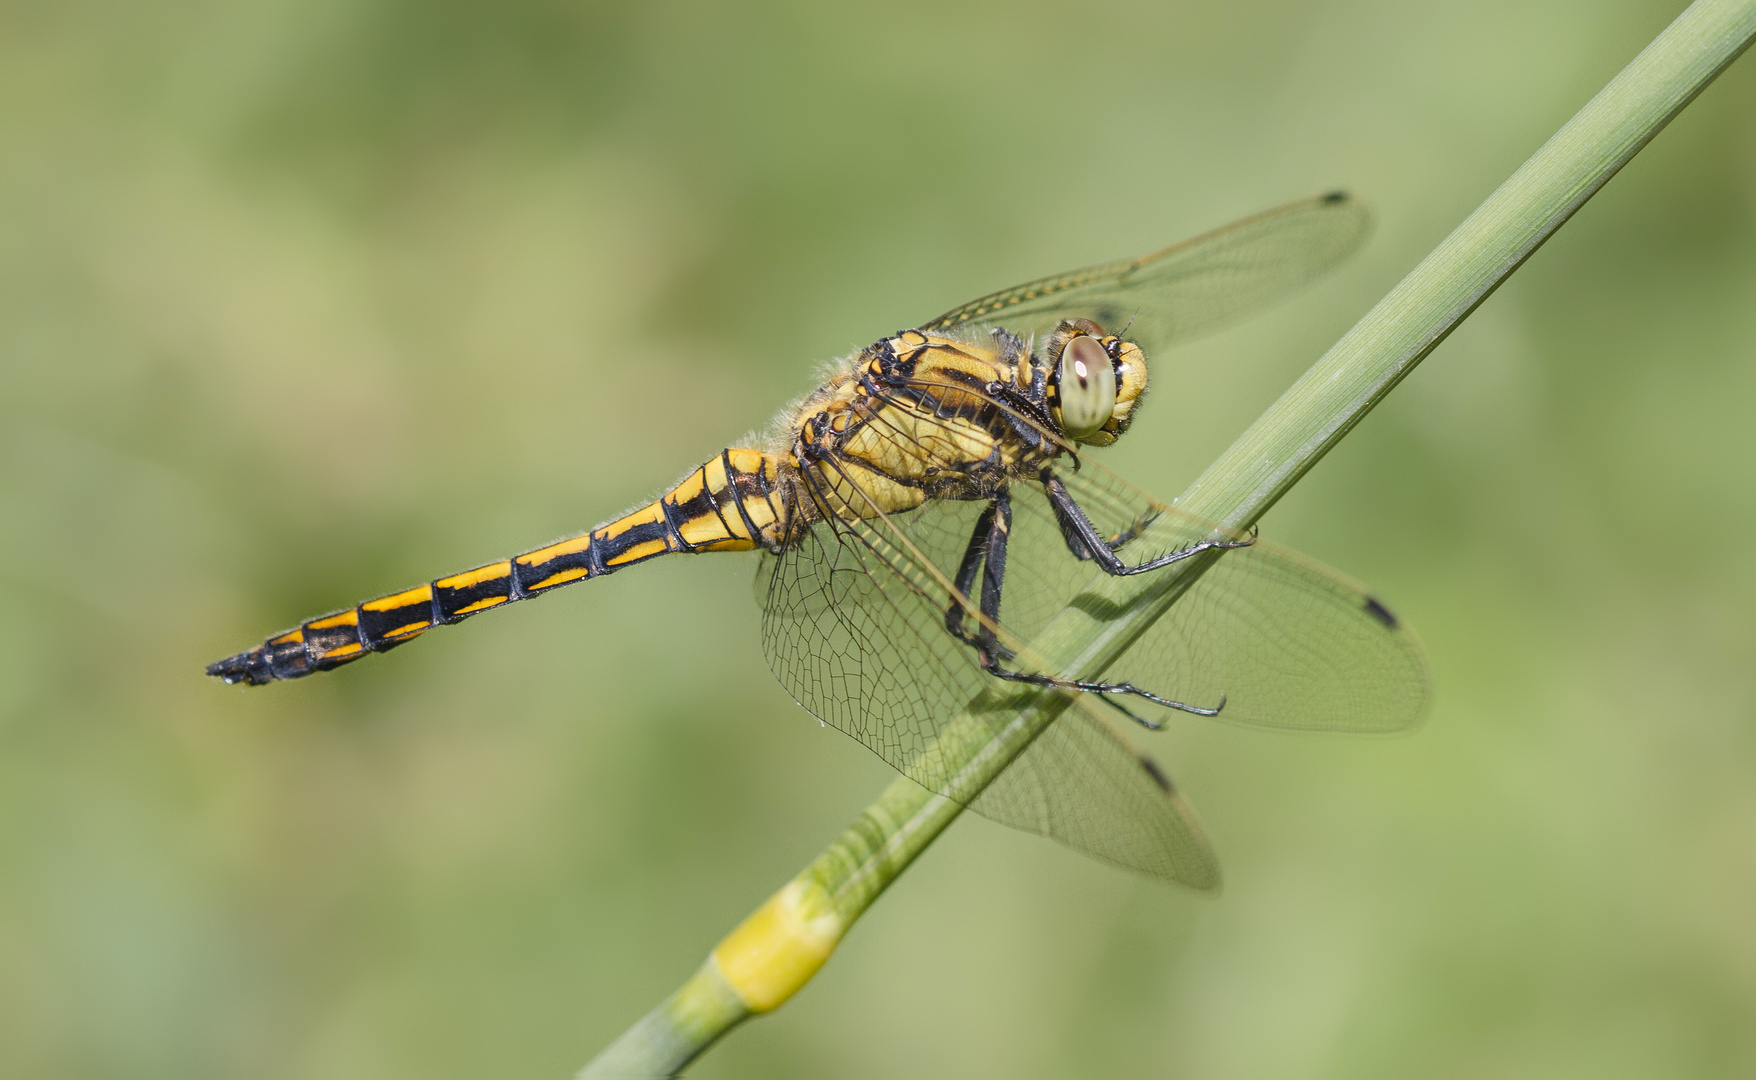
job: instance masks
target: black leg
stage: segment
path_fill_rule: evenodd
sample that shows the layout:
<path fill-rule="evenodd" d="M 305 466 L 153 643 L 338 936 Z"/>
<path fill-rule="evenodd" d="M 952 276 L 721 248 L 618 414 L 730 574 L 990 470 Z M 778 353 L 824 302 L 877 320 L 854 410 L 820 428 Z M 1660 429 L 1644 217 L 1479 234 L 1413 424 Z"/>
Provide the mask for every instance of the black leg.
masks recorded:
<path fill-rule="evenodd" d="M 1159 517 L 1159 512 L 1155 510 L 1140 517 L 1126 529 L 1107 542 L 1107 546 L 1113 553 L 1118 552 L 1126 545 L 1135 539 Z"/>
<path fill-rule="evenodd" d="M 1012 522 L 1012 515 L 1009 490 L 1002 490 L 991 506 L 993 516 L 984 559 L 983 580 L 979 606 L 982 617 L 978 638 L 978 653 L 1003 661 L 1012 659 L 1016 653 L 999 643 L 995 630 L 998 623 Z"/>
<path fill-rule="evenodd" d="M 1212 717 L 1220 714 L 1226 703 L 1224 695 L 1214 707 L 1195 706 L 1165 698 L 1127 682 L 1102 682 L 1070 679 L 1054 676 L 1009 671 L 999 667 L 998 662 L 984 657 L 984 669 L 990 674 L 1002 679 L 1033 685 L 1075 690 L 1101 695 L 1103 700 L 1132 720 L 1151 731 L 1163 728 L 1163 720 L 1150 720 L 1137 715 L 1113 699 L 1110 695 L 1139 697 L 1162 707 L 1196 715 Z"/>
<path fill-rule="evenodd" d="M 954 582 L 957 592 L 966 598 L 972 596 L 976 573 L 984 561 L 996 512 L 997 500 L 987 506 L 978 519 L 961 561 Z M 966 610 L 963 600 L 953 599 L 947 608 L 945 622 L 947 629 L 953 636 L 970 645 L 980 645 L 979 641 L 965 629 Z"/>
<path fill-rule="evenodd" d="M 1114 696 L 1135 696 L 1163 707 L 1204 716 L 1216 716 L 1224 706 L 1224 698 L 1210 709 L 1170 700 L 1125 682 L 1116 683 L 1080 680 L 1008 670 L 1000 665 L 1016 655 L 998 641 L 995 629 L 1000 612 L 1012 518 L 1009 493 L 1002 491 L 980 518 L 959 568 L 956 584 L 964 597 L 969 597 L 978 557 L 983 567 L 979 607 L 981 619 L 973 639 L 965 629 L 963 603 L 954 601 L 947 615 L 947 626 L 956 637 L 974 646 L 983 669 L 996 678 L 1033 685 L 1058 687 L 1097 694 L 1132 720 L 1155 731 L 1164 723 L 1140 717 L 1114 700 Z M 1101 547 L 1111 559 L 1116 558 L 1106 545 Z"/>
<path fill-rule="evenodd" d="M 1009 491 L 1002 490 L 979 517 L 953 583 L 962 598 L 952 600 L 946 611 L 946 627 L 953 636 L 977 649 L 980 655 L 1009 659 L 1015 654 L 999 643 L 993 629 L 998 615 L 1005 569 L 1006 554 L 1012 518 Z M 973 598 L 982 617 L 973 635 L 966 627 L 967 602 Z M 982 584 L 979 595 L 974 586 L 978 569 L 982 570 Z"/>
<path fill-rule="evenodd" d="M 1115 576 L 1127 576 L 1159 569 L 1207 551 L 1248 547 L 1254 540 L 1205 540 L 1140 564 L 1130 565 L 1117 556 L 1116 549 L 1134 538 L 1142 525 L 1131 528 L 1120 535 L 1114 542 L 1106 541 L 1059 480 L 1046 469 L 1042 475 L 1043 484 L 1061 530 L 1071 552 L 1078 558 L 1095 562 L 1103 571 Z"/>

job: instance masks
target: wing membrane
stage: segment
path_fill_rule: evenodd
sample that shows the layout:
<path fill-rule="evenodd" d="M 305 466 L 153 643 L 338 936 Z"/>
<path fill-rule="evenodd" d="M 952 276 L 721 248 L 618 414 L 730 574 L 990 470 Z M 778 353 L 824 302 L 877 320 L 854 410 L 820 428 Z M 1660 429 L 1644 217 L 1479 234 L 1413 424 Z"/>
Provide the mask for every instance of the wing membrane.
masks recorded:
<path fill-rule="evenodd" d="M 999 682 L 980 669 L 971 650 L 945 632 L 944 615 L 955 594 L 930 564 L 954 563 L 982 505 L 943 501 L 888 521 L 822 521 L 803 542 L 781 555 L 764 557 L 756 588 L 764 610 L 764 650 L 778 679 L 808 711 L 855 738 L 927 789 L 954 796 L 958 759 L 946 755 L 941 737 L 962 745 L 994 738 L 1040 690 Z M 1105 861 L 1206 891 L 1218 885 L 1218 865 L 1190 809 L 1156 765 L 1152 765 L 1081 695 L 1073 694 L 1062 712 L 998 778 L 965 805 L 995 821 L 1053 838 Z M 947 725 L 961 714 L 964 730 L 948 733 Z"/>
<path fill-rule="evenodd" d="M 1428 675 L 1419 639 L 1359 582 L 1260 539 L 1249 546 L 1224 552 L 1101 678 L 1134 684 L 1180 702 L 1211 707 L 1224 699 L 1220 720 L 1268 727 L 1336 732 L 1383 733 L 1403 730 L 1420 720 L 1429 699 Z M 998 618 L 1013 637 L 1032 641 L 1062 607 L 1078 602 L 1098 572 L 1071 557 L 1040 487 L 1013 486 L 1014 521 L 1006 591 Z M 1139 530 L 1118 552 L 1135 565 L 1191 545 L 1219 531 L 1215 525 L 1153 502 L 1089 462 L 1076 474 L 1060 475 L 1074 499 L 1106 536 Z M 1026 580 L 1013 581 L 1014 566 L 1025 568 Z M 1138 713 L 1154 707 L 1128 703 Z"/>
<path fill-rule="evenodd" d="M 1063 318 L 1087 317 L 1114 331 L 1129 324 L 1128 336 L 1151 352 L 1218 329 L 1252 310 L 1291 293 L 1353 253 L 1369 229 L 1369 215 L 1358 201 L 1341 191 L 1284 205 L 1138 258 L 1121 260 L 1036 280 L 960 305 L 919 328 L 926 332 L 943 332 L 971 324 L 1002 325 L 1022 337 L 1049 332 Z"/>
<path fill-rule="evenodd" d="M 827 513 L 783 555 L 765 555 L 758 578 L 765 653 L 777 677 L 801 704 L 931 790 L 957 798 L 956 757 L 945 747 L 994 737 L 1044 692 L 1061 695 L 1065 708 L 988 788 L 963 800 L 972 809 L 1004 824 L 1046 835 L 1106 861 L 1205 890 L 1218 884 L 1218 866 L 1191 811 L 1159 768 L 1133 746 L 1134 728 L 1094 695 L 1026 686 L 998 679 L 982 669 L 972 648 L 948 632 L 944 617 L 955 604 L 975 620 L 975 606 L 953 583 L 985 502 L 932 499 L 906 514 Z M 1427 708 L 1428 676 L 1418 639 L 1359 584 L 1310 560 L 1263 542 L 1220 553 L 1174 603 L 1105 671 L 1052 671 L 1030 645 L 1071 604 L 1091 612 L 1102 571 L 1070 552 L 1047 495 L 1032 477 L 1010 482 L 1013 517 L 1002 603 L 992 626 L 1020 668 L 1075 678 L 1130 682 L 1169 699 L 1197 705 L 1225 704 L 1220 719 L 1267 726 L 1330 731 L 1387 732 L 1411 726 Z M 1138 279 L 1168 283 L 1154 295 L 1183 298 L 1193 313 L 1181 331 L 1248 306 L 1217 299 L 1220 268 L 1230 266 L 1264 296 L 1322 268 L 1358 239 L 1330 203 L 1314 200 L 1265 215 L 1188 245 L 1182 273 Z M 1054 471 L 1076 503 L 1132 565 L 1186 547 L 1223 530 L 1150 498 L 1045 432 L 1067 450 Z M 1153 290 L 1119 269 L 1064 288 L 1054 305 L 1024 297 L 1011 310 L 1058 321 L 1080 297 L 1144 296 Z M 934 456 L 960 439 L 949 427 L 943 439 L 923 437 L 918 425 L 948 422 L 914 413 L 907 429 L 875 413 L 900 448 L 949 473 L 968 469 L 965 461 Z M 1279 276 L 1261 269 L 1271 237 L 1328 235 Z M 1127 706 L 1148 720 L 1155 706 L 1130 698 Z M 968 385 L 937 387 L 916 382 L 911 388 L 972 393 Z M 953 312 L 929 329 L 973 322 Z M 1182 248 L 1151 257 L 1170 264 Z M 1217 297 L 1202 310 L 1203 288 Z"/>
<path fill-rule="evenodd" d="M 1065 453 L 1055 475 L 1101 534 L 1129 538 L 1117 552 L 1130 564 L 1144 563 L 1215 537 L 1249 543 L 1219 557 L 1102 677 L 1111 682 L 1129 682 L 1188 705 L 1212 705 L 1225 698 L 1224 720 L 1268 727 L 1358 733 L 1387 733 L 1409 728 L 1423 715 L 1429 699 L 1429 678 L 1419 638 L 1361 583 L 1322 564 L 1258 538 L 1243 536 L 1154 499 L 1090 458 L 1083 449 L 1058 440 Z M 1036 639 L 1054 615 L 1072 603 L 1094 604 L 1086 589 L 1103 576 L 1096 566 L 1071 554 L 1043 488 L 1032 481 L 1012 483 L 1013 525 L 1009 547 L 1007 585 L 998 621 L 1003 637 L 1013 648 Z M 1021 424 L 1033 422 L 993 401 Z M 914 388 L 954 390 L 915 380 Z M 1056 672 L 1095 679 L 1099 672 Z"/>

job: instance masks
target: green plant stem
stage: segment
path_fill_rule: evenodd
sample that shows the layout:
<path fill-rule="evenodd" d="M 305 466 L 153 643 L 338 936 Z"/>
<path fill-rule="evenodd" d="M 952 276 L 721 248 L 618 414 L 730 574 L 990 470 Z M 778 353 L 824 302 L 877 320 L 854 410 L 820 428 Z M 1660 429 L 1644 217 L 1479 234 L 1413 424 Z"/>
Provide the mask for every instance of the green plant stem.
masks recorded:
<path fill-rule="evenodd" d="M 1346 334 L 1183 494 L 1179 507 L 1232 528 L 1248 528 L 1268 509 L 1614 174 L 1749 45 L 1756 32 L 1756 0 L 1697 0 Z M 1067 706 L 1060 695 L 1042 695 L 1020 709 L 997 736 L 984 712 L 993 702 L 978 700 L 948 725 L 929 752 L 941 757 L 956 780 L 939 795 L 900 777 L 781 893 L 728 940 L 678 992 L 635 1025 L 581 1073 L 581 1077 L 675 1074 L 736 1023 L 780 1004 L 817 969 L 849 926 L 1003 768 Z M 1204 567 L 1198 558 L 1149 576 L 1095 580 L 1086 595 L 1103 603 L 1075 603 L 1059 614 L 1031 648 L 1057 670 L 1097 676 L 1177 599 Z M 777 925 L 809 926 L 810 947 L 752 1001 L 750 970 L 772 977 L 761 965 L 763 947 L 785 954 L 790 939 L 769 932 Z M 783 913 L 778 925 L 770 912 L 784 898 Z"/>

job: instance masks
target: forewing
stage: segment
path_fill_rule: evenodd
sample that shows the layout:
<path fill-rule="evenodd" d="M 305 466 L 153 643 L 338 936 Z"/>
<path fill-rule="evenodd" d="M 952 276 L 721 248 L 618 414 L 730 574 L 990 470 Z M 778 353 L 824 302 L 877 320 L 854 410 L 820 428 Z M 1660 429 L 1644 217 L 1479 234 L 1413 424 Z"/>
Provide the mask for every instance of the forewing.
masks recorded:
<path fill-rule="evenodd" d="M 1003 823 L 1050 836 L 1098 858 L 1205 890 L 1218 884 L 1217 865 L 1191 813 L 1162 772 L 1119 732 L 1112 700 L 1155 722 L 1176 714 L 1139 698 L 1044 690 L 1000 680 L 982 670 L 971 647 L 948 632 L 945 615 L 955 604 L 972 623 L 975 605 L 952 584 L 984 502 L 935 500 L 904 514 L 826 517 L 781 556 L 765 556 L 758 582 L 766 656 L 780 681 L 807 710 L 859 740 L 912 779 Z M 1040 483 L 1021 477 L 1010 484 L 1013 516 L 1005 585 L 995 630 L 1016 655 L 1015 669 L 1131 684 L 1193 707 L 1220 707 L 1220 718 L 1282 728 L 1378 732 L 1401 730 L 1421 717 L 1430 694 L 1419 640 L 1360 585 L 1309 560 L 1260 541 L 1207 558 L 1206 571 L 1105 671 L 1052 671 L 1032 644 L 1062 609 L 1074 606 L 1105 620 L 1100 591 L 1113 581 L 1071 550 Z M 1075 469 L 1070 452 L 1055 471 L 1072 498 L 1128 564 L 1137 564 L 1226 532 L 1153 500 L 1088 460 Z M 1065 694 L 1065 709 L 985 791 L 963 799 L 943 740 L 993 737 L 1043 693 Z M 957 442 L 949 432 L 944 440 L 910 441 L 915 454 Z M 949 472 L 965 461 L 931 462 Z"/>
<path fill-rule="evenodd" d="M 1250 544 L 1209 557 L 1210 565 L 1107 671 L 1078 673 L 1080 677 L 1130 683 L 1165 698 L 1204 709 L 1221 705 L 1221 720 L 1270 727 L 1340 732 L 1383 733 L 1406 729 L 1422 718 L 1431 690 L 1423 651 L 1417 636 L 1361 584 L 1319 563 L 1258 538 L 1233 537 Z M 1110 584 L 1092 563 L 1073 558 L 1040 486 L 1018 484 L 1013 486 L 1014 523 L 1005 592 L 998 619 L 1012 637 L 1031 642 L 1063 607 L 1076 603 L 1092 611 L 1097 601 L 1089 586 Z M 1089 460 L 1079 471 L 1058 473 L 1069 494 L 1106 538 L 1135 533 L 1116 552 L 1133 566 L 1226 533 L 1215 524 L 1190 517 L 1142 495 Z M 1172 714 L 1137 698 L 1116 699 L 1155 722 Z M 1168 567 L 1131 580 L 1178 572 Z"/>
<path fill-rule="evenodd" d="M 1105 671 L 1051 672 L 1065 677 L 1130 683 L 1159 696 L 1198 708 L 1222 707 L 1220 718 L 1259 726 L 1340 732 L 1383 733 L 1406 729 L 1421 719 L 1430 698 L 1430 681 L 1421 644 L 1414 633 L 1360 583 L 1319 563 L 1256 537 L 1237 534 L 1152 498 L 1095 462 L 1086 451 L 1063 444 L 1065 450 L 1052 467 L 1056 479 L 1101 535 L 1117 542 L 1116 554 L 1128 565 L 1139 565 L 1217 538 L 1240 546 L 1199 559 L 1205 566 L 1166 612 L 1144 629 L 1118 662 Z M 1003 642 L 1026 653 L 1056 614 L 1075 603 L 1090 612 L 1102 600 L 1090 587 L 1114 584 L 1095 564 L 1074 554 L 1042 484 L 1022 477 L 1010 485 L 1013 514 L 1005 588 L 997 621 Z M 937 565 L 954 569 L 963 549 L 948 544 Z M 1157 575 L 1189 576 L 1167 568 L 1131 578 L 1146 585 Z M 1113 700 L 1151 712 L 1153 707 L 1135 696 Z M 926 382 L 910 381 L 909 389 L 951 391 Z M 1018 424 L 1033 423 L 1014 412 Z"/>
<path fill-rule="evenodd" d="M 1335 192 L 1275 208 L 1138 258 L 1117 261 L 1040 279 L 969 302 L 921 326 L 924 332 L 944 332 L 972 324 L 1003 326 L 1022 337 L 1047 334 L 1064 318 L 1089 318 L 1115 333 L 1127 326 L 1127 336 L 1151 352 L 1222 327 L 1249 312 L 1293 292 L 1352 253 L 1368 232 L 1369 215 L 1361 204 L 1345 192 Z"/>
<path fill-rule="evenodd" d="M 922 786 L 960 801 L 992 820 L 1053 838 L 1102 860 L 1205 891 L 1218 885 L 1218 866 L 1190 810 L 1162 772 L 1098 715 L 1086 695 L 1066 695 L 1065 709 L 995 781 L 973 798 L 961 797 L 955 767 L 938 740 L 987 741 L 1016 719 L 1022 706 L 1048 691 L 1002 682 L 980 670 L 971 649 L 946 631 L 945 612 L 956 599 L 941 568 L 954 570 L 982 504 L 941 501 L 890 519 L 817 523 L 803 541 L 780 556 L 765 555 L 758 578 L 765 654 L 781 683 L 810 713 L 852 736 Z M 954 719 L 963 726 L 946 734 Z"/>

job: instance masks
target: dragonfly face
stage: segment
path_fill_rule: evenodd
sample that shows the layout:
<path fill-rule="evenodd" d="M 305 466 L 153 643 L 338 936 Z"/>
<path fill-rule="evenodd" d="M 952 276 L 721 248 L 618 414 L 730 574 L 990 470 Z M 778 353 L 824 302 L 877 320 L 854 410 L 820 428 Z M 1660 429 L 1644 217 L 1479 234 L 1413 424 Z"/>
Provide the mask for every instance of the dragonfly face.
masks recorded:
<path fill-rule="evenodd" d="M 1103 859 L 1202 889 L 1217 884 L 1217 863 L 1163 770 L 1133 747 L 1128 730 L 1156 729 L 1177 713 L 1312 730 L 1394 731 L 1415 722 L 1428 701 L 1426 667 L 1417 641 L 1380 600 L 1337 573 L 1149 498 L 1085 457 L 1085 448 L 1111 445 L 1133 424 L 1148 384 L 1146 350 L 1207 329 L 1293 288 L 1350 252 L 1364 233 L 1364 213 L 1346 196 L 1324 196 L 1269 212 L 1151 255 L 1059 275 L 985 297 L 862 349 L 778 424 L 766 447 L 725 449 L 655 501 L 587 533 L 309 621 L 207 668 L 227 683 L 260 684 L 303 676 L 398 646 L 433 627 L 666 554 L 759 549 L 764 651 L 777 677 L 803 706 L 934 791 L 951 787 L 933 745 L 952 716 L 997 688 L 1064 695 L 1070 706 L 970 806 L 993 819 L 1054 837 Z M 1108 671 L 1058 671 L 1031 644 L 1096 579 L 1148 575 L 1191 559 L 1201 575 Z M 1110 334 L 1101 320 L 1124 320 L 1130 331 Z"/>
<path fill-rule="evenodd" d="M 1097 446 L 1111 445 L 1128 428 L 1136 407 L 1147 388 L 1147 367 L 1140 345 L 1105 333 L 1098 324 L 1087 319 L 1074 319 L 1059 325 L 1046 343 L 1044 361 L 1050 371 L 1044 390 L 1050 421 L 1070 440 Z"/>

